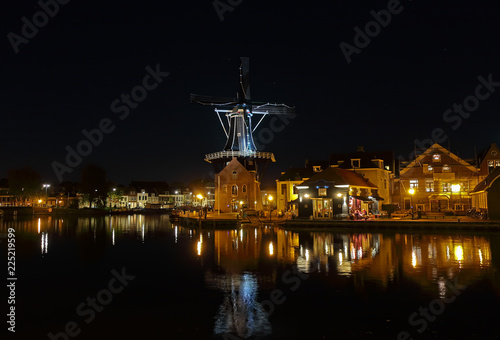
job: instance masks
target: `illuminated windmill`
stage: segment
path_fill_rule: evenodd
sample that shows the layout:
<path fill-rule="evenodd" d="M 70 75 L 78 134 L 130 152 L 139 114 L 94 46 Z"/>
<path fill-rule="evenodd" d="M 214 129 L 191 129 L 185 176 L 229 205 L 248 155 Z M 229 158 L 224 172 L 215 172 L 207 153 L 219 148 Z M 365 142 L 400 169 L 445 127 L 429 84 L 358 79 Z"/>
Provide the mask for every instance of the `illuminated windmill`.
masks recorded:
<path fill-rule="evenodd" d="M 294 115 L 294 108 L 285 104 L 258 103 L 251 101 L 249 75 L 249 58 L 241 58 L 240 75 L 240 84 L 236 98 L 213 97 L 191 94 L 190 101 L 206 106 L 215 106 L 215 110 L 227 139 L 226 143 L 222 151 L 205 155 L 205 160 L 213 165 L 216 175 L 216 182 L 231 187 L 231 191 L 220 208 L 225 212 L 230 205 L 230 210 L 236 210 L 235 202 L 243 202 L 251 209 L 261 209 L 260 184 L 264 172 L 270 162 L 275 162 L 274 154 L 270 152 L 262 152 L 258 151 L 254 141 L 253 134 L 266 116 L 271 115 Z M 233 159 L 237 160 L 246 171 L 254 174 L 254 183 L 234 183 L 238 180 L 237 169 L 231 170 L 231 180 L 226 181 L 224 171 Z M 262 115 L 254 128 L 251 120 L 254 115 Z M 219 199 L 229 192 L 219 190 Z M 226 126 L 223 122 L 222 113 L 226 116 L 227 121 Z M 248 189 L 244 192 L 239 191 L 239 187 Z M 238 167 L 233 164 L 231 168 Z"/>

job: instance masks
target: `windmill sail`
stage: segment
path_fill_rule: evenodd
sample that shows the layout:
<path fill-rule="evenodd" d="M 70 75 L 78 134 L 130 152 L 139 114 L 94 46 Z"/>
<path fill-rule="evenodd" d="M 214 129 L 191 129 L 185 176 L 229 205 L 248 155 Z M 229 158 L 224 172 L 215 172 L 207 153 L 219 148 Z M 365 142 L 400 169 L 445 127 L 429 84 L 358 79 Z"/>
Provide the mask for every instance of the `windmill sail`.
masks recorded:
<path fill-rule="evenodd" d="M 261 102 L 256 105 L 252 103 L 250 89 L 250 78 L 249 57 L 242 57 L 239 72 L 239 88 L 237 94 L 237 98 L 204 96 L 204 95 L 191 94 L 190 98 L 191 102 L 207 106 L 218 106 L 215 110 L 218 115 L 227 138 L 223 151 L 226 152 L 232 151 L 232 155 L 239 154 L 243 156 L 258 152 L 253 137 L 253 132 L 267 115 L 284 115 L 295 116 L 295 111 L 294 107 L 284 104 L 276 104 Z M 252 122 L 252 117 L 256 114 L 263 115 L 254 128 Z M 228 128 L 225 127 L 220 116 L 221 112 L 226 114 Z M 212 159 L 208 156 L 207 159 Z"/>

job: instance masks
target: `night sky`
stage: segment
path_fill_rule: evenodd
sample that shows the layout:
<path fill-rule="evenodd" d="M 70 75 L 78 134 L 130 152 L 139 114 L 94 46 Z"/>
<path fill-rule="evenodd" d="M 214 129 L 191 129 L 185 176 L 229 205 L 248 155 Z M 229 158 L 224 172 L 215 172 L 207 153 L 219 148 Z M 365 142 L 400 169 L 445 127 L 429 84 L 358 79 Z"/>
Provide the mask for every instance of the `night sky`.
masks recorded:
<path fill-rule="evenodd" d="M 114 127 L 72 171 L 62 175 L 63 180 L 78 180 L 83 164 L 94 163 L 106 169 L 110 180 L 124 184 L 134 180 L 186 181 L 211 175 L 211 166 L 203 160 L 205 154 L 222 150 L 226 137 L 212 108 L 190 104 L 189 93 L 233 97 L 237 91 L 239 56 L 250 56 L 252 100 L 295 104 L 297 117 L 266 141 L 263 150 L 274 152 L 277 160 L 266 175 L 269 183 L 290 166 L 303 166 L 305 160 L 327 160 L 331 152 L 348 152 L 363 144 L 368 151 L 391 150 L 407 159 L 413 150 L 415 138 L 421 141 L 431 138 L 433 130 L 441 128 L 449 138 L 442 144 L 463 157 L 474 157 L 474 147 L 479 152 L 494 142 L 499 143 L 500 84 L 490 86 L 493 92 L 470 114 L 450 113 L 447 123 L 442 114 L 475 93 L 481 77 L 500 83 L 499 3 L 495 1 L 454 1 L 404 0 L 398 5 L 392 1 L 280 1 L 220 0 L 219 4 L 233 3 L 232 11 L 224 11 L 222 22 L 211 1 L 72 1 L 59 6 L 58 12 L 39 28 L 37 34 L 17 45 L 18 53 L 14 51 L 11 32 L 21 38 L 24 16 L 33 24 L 33 15 L 42 9 L 36 1 L 12 1 L 1 12 L 0 178 L 7 177 L 7 170 L 28 165 L 38 170 L 46 181 L 57 182 L 52 162 L 66 163 L 67 146 L 74 148 L 85 138 L 81 131 L 98 128 L 103 119 Z M 161 71 L 170 73 L 125 117 L 124 112 L 113 112 L 111 104 L 143 81 L 148 72 L 146 68 L 154 69 L 158 66 Z M 339 45 L 343 42 L 355 47 L 355 26 L 364 31 L 366 24 L 375 20 L 371 11 L 383 16 L 388 6 L 399 13 L 391 14 L 391 20 L 347 61 Z M 269 129 L 268 117 L 260 126 Z"/>

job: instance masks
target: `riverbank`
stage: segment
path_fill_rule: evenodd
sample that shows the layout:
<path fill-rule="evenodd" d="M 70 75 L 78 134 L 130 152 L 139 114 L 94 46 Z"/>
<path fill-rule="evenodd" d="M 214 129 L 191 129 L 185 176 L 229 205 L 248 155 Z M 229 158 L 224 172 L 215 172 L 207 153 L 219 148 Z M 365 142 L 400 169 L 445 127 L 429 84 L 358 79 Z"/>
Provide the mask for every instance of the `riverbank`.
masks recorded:
<path fill-rule="evenodd" d="M 448 230 L 452 229 L 457 230 L 479 230 L 500 231 L 500 222 L 496 221 L 486 221 L 463 218 L 455 218 L 453 219 L 424 219 L 420 220 L 402 219 L 381 219 L 362 221 L 336 220 L 290 220 L 284 221 L 281 225 L 290 230 L 295 229 L 303 230 L 308 229 L 343 228 L 370 229 L 380 229 L 384 230 L 391 229 L 409 229 L 430 230 L 428 229 Z"/>
<path fill-rule="evenodd" d="M 203 228 L 237 228 L 245 226 L 251 226 L 270 225 L 274 224 L 279 225 L 289 230 L 323 230 L 327 229 L 388 230 L 406 229 L 427 230 L 469 230 L 500 231 L 500 222 L 496 221 L 487 221 L 470 218 L 463 216 L 458 217 L 448 216 L 434 219 L 428 218 L 423 219 L 399 218 L 392 218 L 361 220 L 325 220 L 291 219 L 273 217 L 271 221 L 268 219 L 261 219 L 256 216 L 248 216 L 242 220 L 237 213 L 208 213 L 206 219 L 203 215 L 201 219 L 198 214 L 186 212 L 179 217 L 179 223 L 188 226 L 200 226 Z"/>
<path fill-rule="evenodd" d="M 0 207 L 0 211 L 3 211 L 3 216 L 26 216 L 35 215 L 64 216 L 91 216 L 114 215 L 127 215 L 142 214 L 146 215 L 151 214 L 168 214 L 169 212 L 165 210 L 155 209 L 129 210 L 122 211 L 118 210 L 114 210 L 91 208 L 78 209 L 66 208 L 50 208 L 16 207 Z"/>

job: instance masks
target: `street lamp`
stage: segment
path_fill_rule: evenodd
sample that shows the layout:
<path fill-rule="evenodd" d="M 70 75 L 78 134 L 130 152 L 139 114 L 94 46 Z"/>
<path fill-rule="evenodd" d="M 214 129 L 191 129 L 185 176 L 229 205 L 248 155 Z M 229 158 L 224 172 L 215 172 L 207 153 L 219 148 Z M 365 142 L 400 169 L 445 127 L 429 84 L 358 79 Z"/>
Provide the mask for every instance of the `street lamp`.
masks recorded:
<path fill-rule="evenodd" d="M 409 192 L 411 200 L 410 202 L 411 206 L 412 218 L 413 220 L 413 196 L 415 192 L 414 188 L 410 188 L 408 192 Z"/>
<path fill-rule="evenodd" d="M 272 219 L 271 212 L 272 214 L 272 207 L 271 207 L 272 205 L 273 197 L 272 195 L 268 195 L 269 206 L 270 218 L 270 223 Z"/>
<path fill-rule="evenodd" d="M 47 189 L 46 190 L 46 206 L 48 202 L 48 189 L 50 186 L 50 184 L 43 184 L 43 188 Z"/>
<path fill-rule="evenodd" d="M 453 193 L 459 192 L 461 191 L 461 187 L 460 184 L 455 184 L 451 185 L 452 192 L 451 196 L 452 194 L 452 201 L 455 205 L 455 202 L 453 200 Z M 456 206 L 452 207 L 455 208 L 455 207 Z M 454 208 L 453 210 L 455 210 Z"/>
<path fill-rule="evenodd" d="M 203 196 L 200 194 L 199 193 L 196 197 L 200 200 L 200 206 L 199 219 L 201 219 L 202 211 L 202 204 Z"/>
<path fill-rule="evenodd" d="M 109 207 L 111 211 L 112 206 L 112 202 L 116 201 L 115 200 L 115 198 L 116 188 L 114 188 L 111 190 L 114 192 L 109 195 Z"/>

